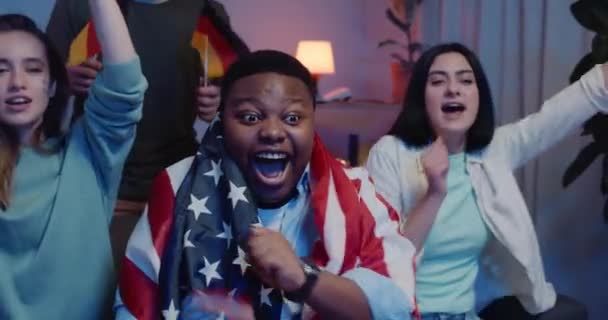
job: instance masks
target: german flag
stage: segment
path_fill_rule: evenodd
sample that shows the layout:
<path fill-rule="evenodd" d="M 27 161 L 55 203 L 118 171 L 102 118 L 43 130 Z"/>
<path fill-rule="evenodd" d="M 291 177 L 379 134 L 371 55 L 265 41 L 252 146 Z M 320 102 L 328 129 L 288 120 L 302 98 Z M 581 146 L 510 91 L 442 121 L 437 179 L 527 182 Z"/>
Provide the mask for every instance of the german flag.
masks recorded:
<path fill-rule="evenodd" d="M 217 78 L 221 77 L 230 65 L 241 55 L 248 53 L 249 49 L 239 36 L 235 33 L 226 21 L 220 17 L 213 6 L 206 4 L 202 11 L 191 41 L 192 47 L 198 50 L 203 66 L 207 64 L 207 76 L 210 78 Z"/>
<path fill-rule="evenodd" d="M 90 58 L 95 55 L 99 54 L 101 51 L 100 45 L 96 35 L 95 29 L 92 21 L 89 21 L 72 42 L 70 46 L 68 60 L 68 65 L 77 65 Z"/>
<path fill-rule="evenodd" d="M 94 25 L 92 20 L 89 20 L 71 43 L 68 56 L 68 65 L 77 65 L 92 57 L 101 53 L 101 47 L 97 38 Z M 126 16 L 126 0 L 117 0 L 124 16 Z"/>

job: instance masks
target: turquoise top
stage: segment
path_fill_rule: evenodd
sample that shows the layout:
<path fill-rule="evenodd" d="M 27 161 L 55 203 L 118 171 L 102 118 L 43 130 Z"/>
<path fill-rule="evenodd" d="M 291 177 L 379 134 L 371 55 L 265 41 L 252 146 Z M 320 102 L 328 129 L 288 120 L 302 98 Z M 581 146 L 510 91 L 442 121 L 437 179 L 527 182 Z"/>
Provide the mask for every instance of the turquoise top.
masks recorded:
<path fill-rule="evenodd" d="M 74 124 L 59 152 L 51 154 L 42 154 L 30 148 L 21 148 L 14 173 L 12 195 L 7 211 L 0 211 L 0 319 L 99 319 L 111 300 L 114 284 L 113 266 L 108 229 L 113 209 L 123 164 L 134 139 L 136 124 L 141 117 L 141 108 L 147 83 L 141 72 L 139 57 L 123 64 L 105 65 L 91 89 L 83 117 Z M 56 141 L 46 141 L 49 145 Z"/>
<path fill-rule="evenodd" d="M 416 297 L 421 312 L 465 313 L 474 309 L 475 303 L 474 284 L 479 268 L 478 258 L 488 239 L 488 232 L 477 205 L 470 178 L 466 168 L 465 153 L 449 155 L 449 169 L 447 179 L 448 192 L 440 208 L 432 228 L 424 244 L 424 252 L 416 273 Z"/>

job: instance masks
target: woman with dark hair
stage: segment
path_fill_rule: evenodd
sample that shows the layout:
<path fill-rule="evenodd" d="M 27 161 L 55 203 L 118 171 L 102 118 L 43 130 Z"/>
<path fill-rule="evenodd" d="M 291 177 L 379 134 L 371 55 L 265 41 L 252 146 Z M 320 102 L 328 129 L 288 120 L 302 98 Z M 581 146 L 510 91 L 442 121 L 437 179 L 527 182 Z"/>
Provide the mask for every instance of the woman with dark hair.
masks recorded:
<path fill-rule="evenodd" d="M 133 141 L 136 123 L 140 119 L 143 94 L 147 85 L 120 11 L 115 0 L 89 0 L 93 13 L 106 64 L 88 99 L 85 116 L 66 133 L 60 129 L 67 102 L 68 86 L 65 66 L 45 34 L 27 17 L 15 14 L 0 15 L 0 238 L 0 319 L 95 319 L 101 317 L 106 303 L 110 301 L 113 286 L 112 259 L 109 243 L 108 228 L 123 163 Z"/>
<path fill-rule="evenodd" d="M 436 57 L 443 54 L 452 52 L 460 54 L 467 62 L 472 73 L 466 74 L 461 72 L 461 75 L 471 78 L 463 81 L 473 81 L 477 84 L 479 107 L 475 119 L 466 133 L 466 142 L 465 147 L 467 152 L 477 151 L 486 147 L 492 139 L 494 131 L 494 106 L 488 81 L 480 63 L 475 54 L 461 44 L 454 43 L 434 47 L 420 57 L 412 75 L 403 109 L 390 131 L 389 134 L 400 138 L 409 145 L 417 147 L 423 147 L 429 144 L 435 136 L 432 126 L 427 115 L 425 94 L 427 83 L 429 79 L 429 70 Z"/>
<path fill-rule="evenodd" d="M 597 66 L 581 79 L 546 102 L 540 111 L 520 121 L 495 129 L 492 99 L 487 79 L 475 54 L 461 44 L 452 43 L 435 46 L 423 54 L 415 66 L 402 111 L 389 133 L 372 148 L 367 165 L 379 193 L 403 215 L 402 228 L 419 251 L 416 279 L 416 295 L 423 318 L 433 319 L 438 314 L 452 315 L 456 319 L 478 319 L 474 311 L 476 302 L 482 303 L 503 295 L 515 295 L 529 313 L 536 314 L 549 310 L 555 305 L 556 295 L 552 285 L 546 281 L 536 234 L 526 205 L 512 172 L 556 143 L 594 114 L 608 111 L 608 92 L 605 86 L 608 70 L 607 65 Z M 503 284 L 485 298 L 474 291 L 474 284 L 480 270 L 484 275 Z"/>

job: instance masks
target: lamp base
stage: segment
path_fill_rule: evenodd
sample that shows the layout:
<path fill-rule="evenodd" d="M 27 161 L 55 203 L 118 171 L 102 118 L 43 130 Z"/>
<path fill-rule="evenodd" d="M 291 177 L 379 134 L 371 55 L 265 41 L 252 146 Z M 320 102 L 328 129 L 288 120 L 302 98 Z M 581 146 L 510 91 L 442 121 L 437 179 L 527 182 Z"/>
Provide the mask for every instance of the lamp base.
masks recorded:
<path fill-rule="evenodd" d="M 320 76 L 320 74 L 311 74 L 311 76 L 313 83 L 313 91 L 316 97 L 320 97 L 319 91 L 318 88 L 318 84 Z"/>

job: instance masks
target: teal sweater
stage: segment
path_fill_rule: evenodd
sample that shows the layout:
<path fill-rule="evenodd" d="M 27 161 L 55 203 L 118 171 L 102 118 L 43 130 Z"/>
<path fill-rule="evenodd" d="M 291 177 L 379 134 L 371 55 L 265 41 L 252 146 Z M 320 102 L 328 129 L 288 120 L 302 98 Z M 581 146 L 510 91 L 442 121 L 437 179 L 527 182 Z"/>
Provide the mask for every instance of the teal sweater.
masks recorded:
<path fill-rule="evenodd" d="M 141 117 L 141 108 L 147 83 L 141 72 L 139 58 L 124 64 L 105 65 L 92 88 L 85 109 L 85 116 L 73 126 L 59 152 L 47 156 L 25 147 L 21 150 L 14 173 L 12 196 L 9 209 L 0 212 L 0 319 L 98 319 L 111 296 L 114 285 L 113 267 L 108 230 L 124 161 L 134 140 L 136 124 Z"/>

